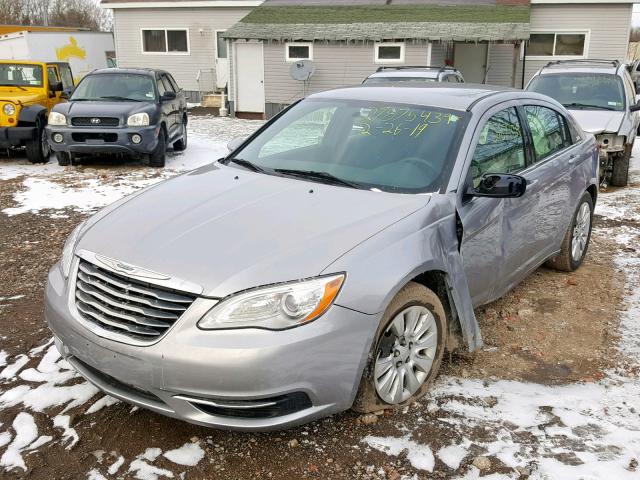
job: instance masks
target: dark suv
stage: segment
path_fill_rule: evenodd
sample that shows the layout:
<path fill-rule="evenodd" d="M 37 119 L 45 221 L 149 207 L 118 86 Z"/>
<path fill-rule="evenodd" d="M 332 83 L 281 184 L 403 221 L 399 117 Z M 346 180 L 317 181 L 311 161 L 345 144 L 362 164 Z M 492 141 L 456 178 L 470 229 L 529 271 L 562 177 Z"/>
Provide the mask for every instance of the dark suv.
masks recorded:
<path fill-rule="evenodd" d="M 152 167 L 164 167 L 166 147 L 172 144 L 175 150 L 184 150 L 187 146 L 187 108 L 184 94 L 170 74 L 160 70 L 111 68 L 93 71 L 82 79 L 67 103 L 57 105 L 49 115 L 47 129 L 49 145 L 56 154 L 59 165 L 71 165 L 77 155 L 110 154 L 122 154 L 137 157 L 147 157 Z"/>

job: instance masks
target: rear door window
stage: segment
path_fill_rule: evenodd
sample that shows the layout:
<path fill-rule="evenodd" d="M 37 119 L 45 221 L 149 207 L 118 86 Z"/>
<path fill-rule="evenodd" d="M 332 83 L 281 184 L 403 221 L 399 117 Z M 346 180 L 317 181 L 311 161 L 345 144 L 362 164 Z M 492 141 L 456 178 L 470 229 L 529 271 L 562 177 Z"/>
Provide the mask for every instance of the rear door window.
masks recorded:
<path fill-rule="evenodd" d="M 512 107 L 501 111 L 492 116 L 483 127 L 472 161 L 471 170 L 474 186 L 478 185 L 482 176 L 488 173 L 512 173 L 524 169 L 526 164 L 523 130 L 516 109 Z"/>
<path fill-rule="evenodd" d="M 553 109 L 536 105 L 530 105 L 524 107 L 526 115 L 528 126 L 532 136 L 535 159 L 536 163 L 566 148 L 572 144 L 565 118 Z"/>

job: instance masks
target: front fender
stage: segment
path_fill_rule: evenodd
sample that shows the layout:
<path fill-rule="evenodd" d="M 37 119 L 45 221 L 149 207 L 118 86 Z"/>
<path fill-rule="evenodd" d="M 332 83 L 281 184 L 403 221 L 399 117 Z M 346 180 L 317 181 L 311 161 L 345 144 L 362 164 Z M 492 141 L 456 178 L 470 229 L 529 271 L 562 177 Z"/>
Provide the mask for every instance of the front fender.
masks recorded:
<path fill-rule="evenodd" d="M 443 272 L 452 303 L 452 316 L 459 321 L 464 339 L 470 352 L 482 347 L 481 334 L 474 311 L 456 235 L 455 207 L 451 199 L 443 195 L 434 195 L 427 206 L 389 227 L 338 259 L 324 269 L 323 273 L 347 271 L 347 279 L 336 303 L 347 308 L 373 315 L 383 312 L 400 289 L 421 274 L 434 271 Z"/>
<path fill-rule="evenodd" d="M 28 124 L 35 124 L 38 118 L 46 115 L 47 109 L 41 105 L 37 104 L 25 106 L 20 109 L 18 120 L 19 124 L 23 125 Z"/>

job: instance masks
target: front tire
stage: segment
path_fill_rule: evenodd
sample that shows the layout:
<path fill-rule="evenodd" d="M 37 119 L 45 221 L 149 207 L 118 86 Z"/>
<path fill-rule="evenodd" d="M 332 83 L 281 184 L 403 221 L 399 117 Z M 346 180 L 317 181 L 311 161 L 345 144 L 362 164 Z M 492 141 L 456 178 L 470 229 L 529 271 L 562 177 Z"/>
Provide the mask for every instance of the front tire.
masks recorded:
<path fill-rule="evenodd" d="M 60 166 L 67 166 L 72 164 L 71 154 L 66 152 L 56 152 L 56 157 L 57 161 Z"/>
<path fill-rule="evenodd" d="M 165 166 L 166 158 L 166 138 L 165 134 L 164 129 L 161 128 L 158 137 L 158 143 L 155 150 L 150 154 L 149 159 L 149 166 L 157 168 L 161 168 Z"/>
<path fill-rule="evenodd" d="M 386 310 L 376 334 L 352 409 L 358 412 L 367 413 L 382 409 L 402 407 L 418 399 L 427 393 L 430 385 L 438 373 L 445 348 L 446 331 L 446 317 L 443 305 L 438 296 L 432 291 L 417 283 L 411 282 L 398 292 Z"/>
<path fill-rule="evenodd" d="M 32 163 L 45 163 L 49 160 L 50 150 L 44 128 L 44 122 L 39 119 L 36 123 L 36 133 L 35 138 L 26 142 L 26 151 L 27 159 Z"/>
<path fill-rule="evenodd" d="M 561 250 L 560 254 L 547 262 L 547 266 L 561 271 L 572 272 L 579 268 L 583 261 L 587 252 L 591 234 L 594 207 L 591 195 L 586 191 L 581 198 L 572 220 L 571 225 L 566 233 L 561 246 Z"/>
<path fill-rule="evenodd" d="M 613 161 L 611 180 L 611 185 L 618 187 L 625 187 L 628 185 L 629 171 L 630 160 L 632 152 L 632 146 L 628 145 L 625 149 L 624 153 Z"/>

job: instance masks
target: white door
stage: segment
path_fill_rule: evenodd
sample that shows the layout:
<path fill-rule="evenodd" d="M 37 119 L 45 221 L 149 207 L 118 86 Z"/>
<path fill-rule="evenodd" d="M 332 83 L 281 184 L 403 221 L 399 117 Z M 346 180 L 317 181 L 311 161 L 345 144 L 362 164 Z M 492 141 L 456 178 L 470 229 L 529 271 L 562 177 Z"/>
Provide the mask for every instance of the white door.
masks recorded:
<path fill-rule="evenodd" d="M 229 67 L 227 45 L 226 39 L 222 38 L 223 31 L 216 31 L 216 56 L 215 60 L 216 72 L 216 87 L 219 89 L 223 89 L 228 85 L 229 79 Z"/>
<path fill-rule="evenodd" d="M 236 111 L 241 112 L 247 112 L 264 113 L 265 103 L 264 78 L 263 43 L 235 43 L 235 63 L 236 83 L 237 87 L 236 94 L 237 100 Z"/>
<path fill-rule="evenodd" d="M 482 84 L 485 80 L 487 52 L 487 44 L 461 43 L 456 43 L 454 53 L 454 63 L 456 68 L 460 70 L 464 78 L 465 82 Z"/>

